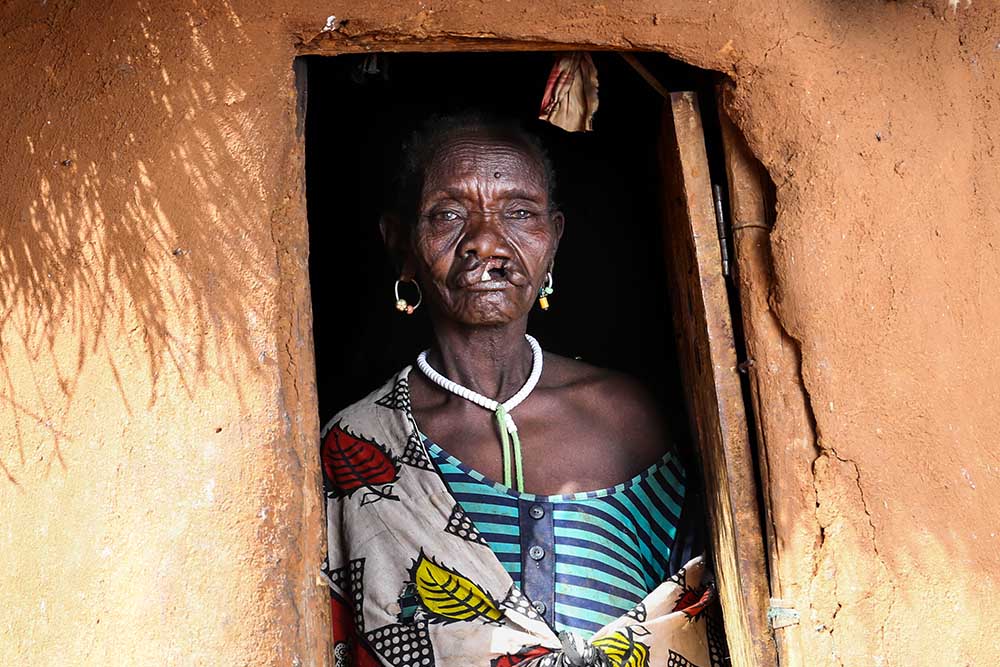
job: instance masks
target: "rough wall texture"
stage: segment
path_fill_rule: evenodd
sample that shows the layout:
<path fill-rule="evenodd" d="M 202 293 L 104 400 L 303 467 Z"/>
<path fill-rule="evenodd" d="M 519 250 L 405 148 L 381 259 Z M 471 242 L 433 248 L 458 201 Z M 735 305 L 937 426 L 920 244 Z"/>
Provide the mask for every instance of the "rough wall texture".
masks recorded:
<path fill-rule="evenodd" d="M 471 43 L 504 38 L 659 50 L 732 77 L 728 109 L 778 186 L 778 221 L 771 240 L 775 281 L 770 302 L 801 366 L 761 376 L 805 397 L 804 409 L 767 422 L 778 588 L 802 613 L 802 624 L 777 632 L 787 665 L 995 664 L 998 585 L 1000 361 L 1000 187 L 997 172 L 1000 12 L 985 2 L 849 3 L 829 0 L 670 2 L 472 2 L 317 2 L 205 1 L 89 3 L 21 0 L 0 9 L 3 172 L 0 187 L 0 583 L 6 613 L 0 623 L 2 664 L 321 664 L 326 659 L 324 594 L 313 576 L 322 555 L 303 196 L 292 61 L 297 52 L 462 38 Z"/>

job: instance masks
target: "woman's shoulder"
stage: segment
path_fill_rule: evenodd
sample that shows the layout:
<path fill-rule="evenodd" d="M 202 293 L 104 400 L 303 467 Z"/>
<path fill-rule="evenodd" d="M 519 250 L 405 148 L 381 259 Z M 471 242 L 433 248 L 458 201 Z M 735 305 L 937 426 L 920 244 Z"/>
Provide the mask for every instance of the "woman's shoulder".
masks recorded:
<path fill-rule="evenodd" d="M 604 401 L 646 412 L 658 410 L 652 395 L 640 381 L 626 373 L 593 365 L 580 360 L 549 353 L 545 353 L 546 368 L 552 371 L 547 384 L 553 388 L 559 387 L 571 390 L 581 398 L 600 397 Z"/>
<path fill-rule="evenodd" d="M 596 366 L 579 360 L 546 353 L 545 362 L 551 373 L 546 380 L 546 388 L 555 391 L 582 413 L 586 414 L 606 428 L 622 435 L 626 441 L 656 443 L 662 448 L 662 443 L 668 440 L 668 430 L 665 422 L 664 411 L 647 388 L 639 380 L 625 373 Z"/>
<path fill-rule="evenodd" d="M 338 411 L 322 428 L 323 435 L 334 426 L 340 424 L 345 424 L 357 427 L 363 425 L 367 427 L 378 421 L 375 417 L 385 408 L 400 411 L 404 414 L 409 413 L 411 408 L 409 388 L 407 378 L 411 367 L 407 366 L 391 376 L 384 382 L 365 396 Z"/>

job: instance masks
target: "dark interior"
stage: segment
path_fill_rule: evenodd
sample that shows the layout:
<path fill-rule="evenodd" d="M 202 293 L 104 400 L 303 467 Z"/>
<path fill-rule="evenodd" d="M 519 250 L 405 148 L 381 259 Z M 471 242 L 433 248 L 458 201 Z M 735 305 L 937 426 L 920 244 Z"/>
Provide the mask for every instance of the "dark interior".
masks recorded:
<path fill-rule="evenodd" d="M 566 216 L 566 229 L 555 264 L 555 288 L 549 312 L 534 311 L 528 328 L 546 350 L 629 373 L 643 381 L 661 401 L 679 442 L 686 442 L 684 400 L 676 364 L 663 255 L 662 194 L 657 152 L 662 97 L 616 53 L 592 53 L 599 75 L 600 102 L 592 133 L 569 133 L 536 119 L 554 53 L 426 54 L 421 53 L 309 57 L 306 129 L 307 200 L 310 229 L 310 267 L 320 415 L 324 422 L 342 408 L 370 392 L 430 344 L 430 328 L 424 310 L 408 318 L 395 310 L 392 289 L 396 275 L 380 239 L 378 223 L 404 140 L 428 115 L 481 107 L 515 117 L 543 138 L 558 173 L 556 199 Z M 708 101 L 713 93 L 704 73 L 660 55 L 640 54 L 641 62 L 670 90 L 696 90 Z"/>

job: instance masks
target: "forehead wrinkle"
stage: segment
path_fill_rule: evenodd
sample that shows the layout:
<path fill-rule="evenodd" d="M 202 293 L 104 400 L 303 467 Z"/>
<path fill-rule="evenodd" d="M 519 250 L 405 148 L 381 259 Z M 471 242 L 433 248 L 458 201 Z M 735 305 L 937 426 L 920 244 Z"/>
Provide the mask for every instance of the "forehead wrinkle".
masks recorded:
<path fill-rule="evenodd" d="M 544 170 L 537 157 L 524 147 L 498 139 L 473 137 L 463 138 L 459 137 L 445 141 L 434 154 L 428 170 L 429 181 L 446 169 L 453 169 L 456 176 L 477 176 L 489 179 L 498 171 L 506 177 L 516 175 L 529 179 L 535 184 L 542 184 L 544 180 Z"/>
<path fill-rule="evenodd" d="M 451 186 L 430 191 L 425 194 L 425 198 L 436 198 L 442 196 L 452 199 L 461 200 L 476 198 L 481 198 L 485 194 L 484 190 L 489 190 L 495 188 L 484 188 L 477 180 L 471 188 L 465 189 Z M 534 193 L 519 186 L 501 187 L 497 183 L 498 187 L 494 193 L 495 198 L 506 199 L 520 199 L 532 201 L 538 199 L 538 193 Z M 474 197 L 469 195 L 472 190 L 476 193 Z M 539 194 L 544 195 L 544 191 Z"/>

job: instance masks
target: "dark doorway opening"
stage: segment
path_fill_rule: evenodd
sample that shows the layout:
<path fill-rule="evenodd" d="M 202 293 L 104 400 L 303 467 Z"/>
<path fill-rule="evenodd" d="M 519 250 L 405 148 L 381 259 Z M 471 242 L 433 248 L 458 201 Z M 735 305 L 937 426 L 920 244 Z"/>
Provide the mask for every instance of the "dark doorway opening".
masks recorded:
<path fill-rule="evenodd" d="M 615 51 L 591 53 L 599 72 L 600 102 L 592 133 L 568 133 L 536 119 L 539 105 L 554 58 L 551 52 L 512 51 L 485 53 L 385 53 L 303 57 L 297 66 L 307 74 L 306 172 L 315 350 L 320 419 L 325 424 L 336 412 L 369 393 L 431 344 L 431 331 L 423 311 L 410 318 L 396 312 L 392 288 L 396 275 L 377 230 L 379 217 L 391 200 L 390 189 L 403 141 L 430 115 L 479 108 L 516 118 L 544 139 L 557 173 L 556 199 L 568 222 L 555 264 L 556 291 L 550 312 L 533 312 L 528 329 L 548 351 L 628 373 L 642 381 L 660 401 L 677 447 L 696 479 L 705 479 L 711 538 L 734 664 L 774 664 L 766 615 L 767 585 L 761 552 L 760 480 L 744 411 L 749 386 L 736 370 L 739 358 L 745 361 L 736 289 L 723 275 L 721 255 L 734 256 L 722 224 L 713 213 L 712 184 L 719 185 L 721 210 L 728 210 L 727 158 L 734 154 L 720 127 L 716 95 L 720 77 L 657 54 L 633 54 L 646 76 Z"/>
<path fill-rule="evenodd" d="M 307 189 L 319 407 L 322 421 L 377 386 L 428 346 L 431 332 L 422 312 L 405 318 L 393 308 L 394 270 L 382 246 L 376 223 L 387 201 L 401 143 L 430 115 L 480 107 L 517 118 L 542 137 L 553 158 L 558 179 L 556 196 L 568 222 L 557 259 L 551 311 L 533 313 L 529 329 L 549 351 L 629 373 L 643 381 L 662 403 L 680 444 L 687 441 L 684 400 L 678 376 L 664 267 L 661 202 L 662 190 L 657 143 L 663 100 L 617 53 L 593 53 L 600 79 L 600 103 L 592 133 L 569 133 L 536 119 L 543 90 L 553 62 L 552 53 L 374 54 L 308 58 Z M 704 72 L 655 54 L 643 54 L 642 62 L 668 89 L 712 91 Z M 598 279 L 597 264 L 612 267 Z"/>

